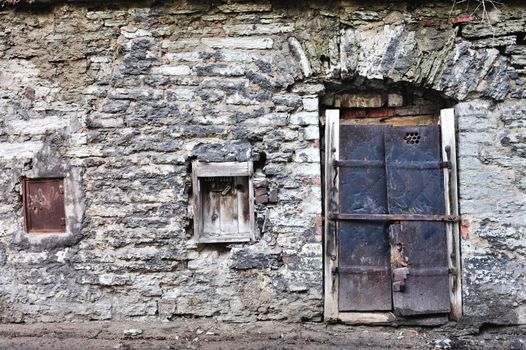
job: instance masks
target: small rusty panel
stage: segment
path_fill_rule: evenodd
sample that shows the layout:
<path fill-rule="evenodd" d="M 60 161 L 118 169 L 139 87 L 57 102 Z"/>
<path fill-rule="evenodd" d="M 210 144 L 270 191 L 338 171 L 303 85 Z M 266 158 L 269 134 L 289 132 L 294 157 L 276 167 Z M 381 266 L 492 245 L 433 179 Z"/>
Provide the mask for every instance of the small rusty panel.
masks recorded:
<path fill-rule="evenodd" d="M 237 200 L 239 208 L 238 210 L 239 220 L 239 233 L 250 233 L 251 229 L 250 216 L 250 209 L 249 202 L 250 204 L 249 177 L 236 177 L 236 189 L 238 198 Z"/>
<path fill-rule="evenodd" d="M 338 251 L 339 282 L 338 301 L 340 311 L 383 311 L 392 309 L 389 255 L 388 224 L 381 222 L 341 222 L 339 226 Z M 383 214 L 387 213 L 384 141 L 384 126 L 342 125 L 340 129 L 340 160 L 349 162 L 351 166 L 339 168 L 339 177 L 340 213 L 372 213 Z M 373 267 L 372 271 L 364 271 L 360 273 L 348 273 L 356 266 L 368 266 Z"/>
<path fill-rule="evenodd" d="M 448 274 L 431 273 L 427 275 L 422 273 L 411 274 L 411 270 L 430 271 L 434 269 L 448 270 L 445 222 L 427 222 L 411 221 L 392 225 L 390 234 L 391 254 L 391 264 L 396 276 L 393 294 L 394 311 L 396 315 L 407 316 L 425 314 L 447 313 L 450 309 L 448 288 L 449 284 Z M 386 133 L 387 187 L 389 214 L 430 214 L 435 215 L 444 214 L 445 206 L 442 171 L 439 167 L 410 166 L 414 163 L 432 163 L 441 161 L 439 128 L 435 126 L 420 126 L 418 127 L 402 127 L 390 128 Z"/>
<path fill-rule="evenodd" d="M 65 232 L 66 223 L 64 197 L 64 183 L 63 179 L 26 179 L 24 182 L 24 204 L 26 228 L 28 233 L 61 233 Z"/>

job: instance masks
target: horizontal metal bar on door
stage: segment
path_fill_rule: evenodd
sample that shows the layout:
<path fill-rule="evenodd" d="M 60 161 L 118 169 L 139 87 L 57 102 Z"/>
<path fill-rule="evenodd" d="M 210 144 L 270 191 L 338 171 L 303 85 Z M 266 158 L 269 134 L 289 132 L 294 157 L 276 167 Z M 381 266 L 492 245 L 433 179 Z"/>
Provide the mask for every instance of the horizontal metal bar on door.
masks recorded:
<path fill-rule="evenodd" d="M 350 213 L 331 213 L 328 218 L 332 220 L 347 221 L 377 221 L 383 222 L 406 221 L 424 221 L 447 222 L 461 222 L 461 217 L 457 215 L 440 215 L 418 214 L 372 214 Z"/>
<path fill-rule="evenodd" d="M 387 163 L 387 168 L 412 169 L 422 170 L 427 169 L 434 169 L 451 168 L 451 163 L 448 161 L 444 162 L 440 161 L 407 161 L 403 162 L 397 161 Z M 340 160 L 332 162 L 335 167 L 353 167 L 357 168 L 362 167 L 384 167 L 386 163 L 382 160 Z"/>
<path fill-rule="evenodd" d="M 332 273 L 353 274 L 375 274 L 388 273 L 392 271 L 392 268 L 389 266 L 346 266 L 344 267 L 335 267 Z M 441 275 L 456 274 L 456 269 L 452 268 L 442 267 L 427 267 L 429 268 L 421 267 L 406 267 L 408 275 L 419 276 L 436 276 Z"/>
<path fill-rule="evenodd" d="M 383 160 L 334 160 L 333 163 L 335 167 L 384 167 L 385 165 L 385 161 Z"/>

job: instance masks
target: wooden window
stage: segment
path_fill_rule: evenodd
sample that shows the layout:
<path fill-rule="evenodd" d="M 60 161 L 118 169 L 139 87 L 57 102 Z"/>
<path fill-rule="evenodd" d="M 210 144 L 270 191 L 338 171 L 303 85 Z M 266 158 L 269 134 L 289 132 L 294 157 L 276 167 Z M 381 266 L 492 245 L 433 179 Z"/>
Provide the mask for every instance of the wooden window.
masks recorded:
<path fill-rule="evenodd" d="M 254 203 L 252 178 L 252 162 L 201 163 L 196 160 L 193 164 L 193 196 L 194 230 L 199 242 L 204 243 L 244 242 L 254 240 Z"/>
<path fill-rule="evenodd" d="M 390 125 L 340 125 L 338 111 L 327 111 L 325 172 L 326 210 L 325 242 L 326 252 L 326 303 L 325 317 L 351 322 L 386 322 L 416 320 L 422 323 L 447 321 L 447 314 L 456 319 L 461 315 L 460 266 L 458 227 L 458 210 L 456 198 L 456 173 L 453 110 L 443 110 L 439 125 L 394 126 Z M 422 321 L 421 317 L 427 315 L 431 321 Z"/>
<path fill-rule="evenodd" d="M 28 233 L 64 233 L 66 226 L 64 194 L 64 182 L 62 178 L 50 178 L 48 179 L 23 179 L 23 185 L 24 189 L 23 193 L 24 209 L 25 226 Z"/>

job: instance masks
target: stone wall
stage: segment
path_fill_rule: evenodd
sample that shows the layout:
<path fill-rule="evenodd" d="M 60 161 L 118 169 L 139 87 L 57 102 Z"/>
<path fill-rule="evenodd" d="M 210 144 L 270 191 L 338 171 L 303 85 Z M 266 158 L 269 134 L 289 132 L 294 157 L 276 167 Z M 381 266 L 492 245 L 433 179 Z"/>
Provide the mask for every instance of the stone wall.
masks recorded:
<path fill-rule="evenodd" d="M 402 1 L 387 6 L 381 2 L 248 2 L 169 1 L 161 3 L 122 2 L 109 5 L 90 1 L 70 4 L 38 3 L 0 8 L 0 187 L 4 195 L 0 205 L 0 317 L 3 322 L 164 319 L 182 316 L 203 316 L 239 322 L 254 320 L 321 320 L 323 311 L 322 234 L 319 98 L 336 83 L 400 85 L 436 91 L 455 101 L 458 118 L 460 202 L 463 217 L 464 311 L 469 322 L 526 323 L 525 244 L 524 125 L 526 110 L 522 103 L 526 52 L 524 44 L 526 7 L 509 3 L 490 13 L 493 26 L 464 15 L 472 10 L 452 7 L 449 2 L 409 5 Z M 191 199 L 191 161 L 196 159 L 214 161 L 254 161 L 258 182 L 270 193 L 259 197 L 256 207 L 257 243 L 200 246 L 193 237 Z M 67 235 L 44 238 L 26 234 L 23 229 L 21 178 L 35 173 L 72 178 L 68 200 L 76 205 L 68 221 L 76 223 Z"/>

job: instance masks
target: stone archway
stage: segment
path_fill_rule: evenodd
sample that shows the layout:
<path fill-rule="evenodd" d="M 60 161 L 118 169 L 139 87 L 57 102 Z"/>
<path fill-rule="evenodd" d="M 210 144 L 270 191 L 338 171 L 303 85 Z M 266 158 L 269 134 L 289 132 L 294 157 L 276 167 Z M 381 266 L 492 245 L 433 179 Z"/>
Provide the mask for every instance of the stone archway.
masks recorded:
<path fill-rule="evenodd" d="M 498 286 L 500 280 L 498 271 L 504 273 L 511 262 L 503 258 L 497 266 L 491 267 L 494 253 L 486 248 L 493 245 L 484 238 L 475 237 L 470 242 L 468 231 L 493 240 L 502 231 L 501 220 L 514 232 L 519 232 L 521 225 L 514 220 L 506 219 L 503 209 L 486 202 L 489 197 L 494 201 L 506 201 L 513 212 L 517 206 L 498 195 L 482 198 L 481 193 L 489 193 L 487 188 L 475 185 L 477 181 L 499 191 L 514 188 L 516 201 L 523 202 L 520 185 L 512 178 L 521 171 L 512 164 L 519 164 L 517 148 L 507 143 L 518 134 L 502 125 L 519 125 L 524 118 L 520 102 L 512 99 L 521 98 L 522 93 L 514 87 L 518 71 L 511 63 L 509 55 L 504 55 L 502 47 L 498 49 L 461 36 L 458 28 L 450 26 L 443 30 L 421 26 L 404 26 L 398 21 L 391 19 L 390 23 L 385 19 L 376 23 L 342 30 L 333 47 L 338 47 L 337 54 L 332 54 L 332 62 L 336 62 L 326 72 L 329 82 L 353 81 L 359 86 L 364 82 L 408 83 L 418 88 L 427 88 L 449 99 L 459 120 L 459 160 L 461 171 L 459 183 L 461 188 L 462 232 L 463 261 L 466 266 L 465 317 L 486 317 L 506 323 L 524 320 L 524 310 L 518 307 L 511 315 L 504 312 L 511 304 L 497 300 L 505 288 Z M 480 283 L 481 276 L 494 269 L 492 287 Z M 506 249 L 514 249 L 504 242 L 498 253 L 507 255 Z M 498 172 L 505 183 L 498 185 L 492 171 Z M 498 133 L 505 135 L 502 147 L 494 142 L 499 139 Z M 469 30 L 472 36 L 474 31 L 483 25 L 471 25 Z M 513 290 L 512 282 L 501 282 Z M 505 174 L 511 167 L 510 174 Z M 514 293 L 515 299 L 520 297 Z"/>
<path fill-rule="evenodd" d="M 456 172 L 454 113 L 452 109 L 445 109 L 452 102 L 431 90 L 414 88 L 411 84 L 396 84 L 379 81 L 359 81 L 345 84 L 327 84 L 327 91 L 321 102 L 324 124 L 325 254 L 325 316 L 327 320 L 336 319 L 349 323 L 399 323 L 428 325 L 448 322 L 448 313 L 453 320 L 461 316 L 461 273 L 458 223 L 429 222 L 431 217 L 419 214 L 443 215 L 458 215 Z M 398 140 L 403 133 L 407 137 L 418 137 L 417 142 Z M 440 165 L 429 167 L 437 162 L 450 164 L 448 171 Z M 398 169 L 399 161 L 412 166 Z M 417 214 L 404 219 L 399 213 Z M 404 227 L 401 235 L 394 233 L 400 227 Z M 406 148 L 394 146 L 399 142 Z M 406 241 L 397 241 L 403 236 Z M 428 240 L 432 236 L 437 239 Z"/>

